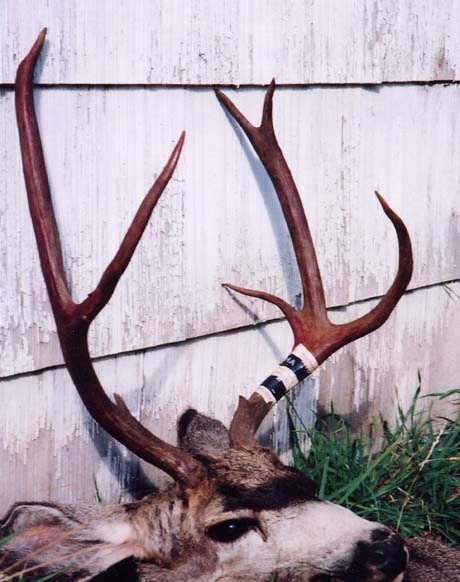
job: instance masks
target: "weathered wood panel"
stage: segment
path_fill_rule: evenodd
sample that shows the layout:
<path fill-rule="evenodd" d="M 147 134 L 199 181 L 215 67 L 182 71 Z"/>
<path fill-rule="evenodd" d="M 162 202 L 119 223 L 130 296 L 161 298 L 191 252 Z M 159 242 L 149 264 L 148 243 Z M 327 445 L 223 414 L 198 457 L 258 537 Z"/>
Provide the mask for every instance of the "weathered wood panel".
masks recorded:
<path fill-rule="evenodd" d="M 246 325 L 253 322 L 253 315 L 244 311 L 219 285 L 228 280 L 282 294 L 295 303 L 299 289 L 292 252 L 284 222 L 265 173 L 239 133 L 235 132 L 210 90 L 143 89 L 38 90 L 37 105 L 70 281 L 78 299 L 91 290 L 115 251 L 142 196 L 160 170 L 183 127 L 188 137 L 181 162 L 108 309 L 97 319 L 92 340 L 94 354 L 102 355 L 155 346 Z M 460 169 L 460 86 L 386 86 L 377 92 L 359 88 L 280 89 L 275 96 L 275 121 L 280 140 L 304 198 L 317 248 L 330 305 L 342 305 L 382 294 L 392 280 L 396 256 L 396 238 L 371 192 L 377 187 L 408 223 L 414 245 L 416 265 L 413 288 L 458 278 L 460 259 Z M 11 90 L 0 94 L 0 316 L 1 374 L 10 375 L 61 363 L 53 324 L 38 263 L 25 196 Z M 258 120 L 264 91 L 248 88 L 232 95 L 251 119 Z M 277 317 L 280 313 L 255 302 L 250 304 L 259 318 Z"/>
<path fill-rule="evenodd" d="M 0 465 L 1 469 L 0 514 L 12 502 L 21 499 L 49 499 L 74 502 L 94 499 L 96 482 L 104 500 L 115 500 L 131 491 L 142 493 L 150 486 L 148 476 L 158 482 L 159 474 L 144 466 L 140 469 L 137 461 L 97 431 L 79 401 L 68 377 L 63 368 L 0 382 Z M 329 409 L 330 401 L 335 401 L 335 411 L 357 417 L 365 427 L 380 409 L 388 417 L 393 416 L 398 399 L 407 408 L 417 385 L 420 372 L 424 393 L 459 387 L 460 365 L 457 336 L 460 325 L 460 282 L 448 289 L 442 286 L 419 290 L 404 296 L 390 321 L 380 330 L 342 350 L 311 377 L 293 396 L 293 401 L 310 427 L 319 394 L 321 408 Z M 175 419 L 188 405 L 228 422 L 234 411 L 238 394 L 248 395 L 287 353 L 291 345 L 291 334 L 285 322 L 277 322 L 250 329 L 221 334 L 147 351 L 106 359 L 97 363 L 97 369 L 109 393 L 121 392 L 133 412 L 139 415 L 148 427 L 171 442 L 175 442 Z M 278 407 L 275 411 L 276 440 L 279 451 L 286 450 L 289 439 L 285 413 Z M 366 302 L 334 315 L 334 319 L 355 316 L 370 308 L 373 302 Z M 269 418 L 264 431 L 273 423 Z"/>
<path fill-rule="evenodd" d="M 13 83 L 17 64 L 29 48 L 41 28 L 48 25 L 50 42 L 40 82 L 63 84 L 265 84 L 274 76 L 282 83 L 378 83 L 386 81 L 458 80 L 460 65 L 460 4 L 449 0 L 387 0 L 381 3 L 370 0 L 226 0 L 97 0 L 43 0 L 32 3 L 28 0 L 3 0 L 0 4 L 0 83 Z"/>

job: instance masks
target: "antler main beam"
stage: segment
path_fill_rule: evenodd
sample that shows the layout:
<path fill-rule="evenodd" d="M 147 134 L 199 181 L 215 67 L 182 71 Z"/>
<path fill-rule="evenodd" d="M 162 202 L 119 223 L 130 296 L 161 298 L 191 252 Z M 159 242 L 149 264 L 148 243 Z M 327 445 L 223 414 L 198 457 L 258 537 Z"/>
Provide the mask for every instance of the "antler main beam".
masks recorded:
<path fill-rule="evenodd" d="M 394 282 L 379 303 L 367 314 L 349 323 L 338 325 L 331 322 L 328 317 L 323 286 L 315 250 L 307 220 L 295 182 L 277 140 L 273 125 L 272 107 L 275 84 L 274 79 L 269 86 L 265 96 L 261 123 L 259 127 L 253 126 L 226 95 L 216 88 L 217 98 L 246 134 L 270 177 L 278 197 L 292 241 L 301 279 L 304 303 L 301 309 L 297 310 L 282 299 L 263 291 L 251 290 L 226 283 L 228 288 L 243 294 L 265 300 L 276 305 L 285 315 L 293 331 L 294 337 L 294 348 L 290 362 L 283 361 L 284 369 L 298 370 L 297 360 L 309 361 L 305 375 L 343 346 L 375 330 L 387 320 L 409 283 L 413 269 L 413 262 L 410 238 L 404 223 L 376 191 L 380 204 L 396 230 L 399 247 L 399 264 Z M 250 440 L 278 396 L 263 398 L 264 391 L 258 391 L 247 401 L 242 398 L 232 424 L 232 439 L 239 441 Z"/>
<path fill-rule="evenodd" d="M 94 370 L 89 353 L 87 335 L 90 324 L 111 298 L 117 284 L 128 265 L 150 218 L 152 212 L 175 169 L 183 146 L 185 134 L 181 135 L 165 167 L 143 200 L 115 256 L 106 269 L 94 291 L 80 304 L 73 302 L 65 274 L 60 240 L 52 204 L 46 168 L 33 99 L 33 75 L 46 35 L 45 28 L 38 37 L 31 50 L 18 68 L 15 87 L 17 118 L 25 181 L 31 216 L 36 237 L 42 270 L 55 319 L 65 363 L 83 402 L 94 419 L 110 434 L 138 456 L 165 471 L 175 479 L 187 485 L 193 485 L 200 479 L 202 465 L 191 456 L 161 440 L 144 427 L 129 411 L 122 398 L 115 393 L 115 403 L 106 395 Z"/>

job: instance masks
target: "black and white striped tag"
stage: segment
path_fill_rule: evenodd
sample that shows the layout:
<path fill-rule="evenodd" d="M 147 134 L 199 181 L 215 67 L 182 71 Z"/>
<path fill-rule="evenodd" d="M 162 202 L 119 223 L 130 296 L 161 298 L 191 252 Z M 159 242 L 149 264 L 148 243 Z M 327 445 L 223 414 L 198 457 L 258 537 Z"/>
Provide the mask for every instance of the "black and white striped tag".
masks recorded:
<path fill-rule="evenodd" d="M 278 401 L 290 390 L 315 370 L 318 366 L 318 362 L 314 356 L 303 344 L 298 344 L 290 355 L 274 370 L 273 374 L 264 380 L 259 387 L 256 392 L 261 395 L 267 403 L 274 403 Z"/>

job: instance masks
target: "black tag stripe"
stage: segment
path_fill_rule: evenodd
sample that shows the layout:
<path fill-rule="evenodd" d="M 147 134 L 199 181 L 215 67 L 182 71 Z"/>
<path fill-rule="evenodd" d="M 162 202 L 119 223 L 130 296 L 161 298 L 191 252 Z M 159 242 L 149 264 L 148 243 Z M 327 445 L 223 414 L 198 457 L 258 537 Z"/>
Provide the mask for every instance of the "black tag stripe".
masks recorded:
<path fill-rule="evenodd" d="M 279 365 L 286 368 L 296 376 L 298 382 L 300 382 L 310 375 L 310 371 L 301 358 L 299 358 L 296 354 L 292 353 Z M 265 387 L 272 394 L 276 401 L 278 401 L 283 398 L 288 391 L 288 389 L 282 379 L 275 375 L 271 375 L 262 382 L 261 386 Z"/>
<path fill-rule="evenodd" d="M 292 353 L 279 365 L 286 367 L 291 370 L 296 376 L 299 382 L 306 378 L 310 373 L 310 372 L 303 362 L 299 357 Z"/>
<path fill-rule="evenodd" d="M 270 376 L 264 380 L 261 385 L 268 389 L 273 395 L 277 402 L 288 392 L 284 384 L 278 377 L 274 376 Z"/>

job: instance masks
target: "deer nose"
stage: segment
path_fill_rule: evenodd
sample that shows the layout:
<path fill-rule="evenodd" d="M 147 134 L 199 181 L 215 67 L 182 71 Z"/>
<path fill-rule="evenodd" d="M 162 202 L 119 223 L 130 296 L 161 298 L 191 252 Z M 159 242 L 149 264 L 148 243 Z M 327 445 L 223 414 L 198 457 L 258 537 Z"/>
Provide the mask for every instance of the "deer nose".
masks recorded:
<path fill-rule="evenodd" d="M 372 564 L 380 568 L 384 568 L 387 567 L 395 562 L 400 562 L 402 557 L 404 558 L 405 554 L 404 549 L 404 541 L 398 534 L 391 536 L 387 542 L 378 542 L 371 545 L 369 549 L 369 556 L 368 561 Z"/>
<path fill-rule="evenodd" d="M 392 580 L 402 572 L 403 572 L 407 564 L 408 554 L 403 538 L 397 534 L 385 529 L 374 530 L 372 537 L 373 541 L 369 543 L 361 542 L 358 545 L 358 549 L 355 555 L 354 566 L 358 570 L 364 569 L 373 572 L 378 573 L 385 576 L 384 580 Z"/>

